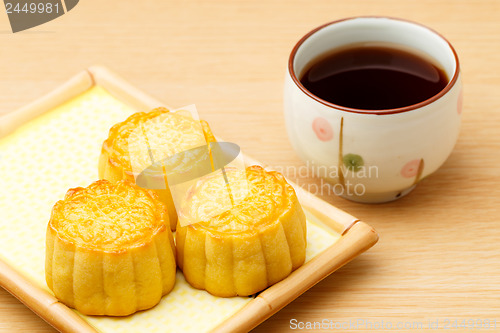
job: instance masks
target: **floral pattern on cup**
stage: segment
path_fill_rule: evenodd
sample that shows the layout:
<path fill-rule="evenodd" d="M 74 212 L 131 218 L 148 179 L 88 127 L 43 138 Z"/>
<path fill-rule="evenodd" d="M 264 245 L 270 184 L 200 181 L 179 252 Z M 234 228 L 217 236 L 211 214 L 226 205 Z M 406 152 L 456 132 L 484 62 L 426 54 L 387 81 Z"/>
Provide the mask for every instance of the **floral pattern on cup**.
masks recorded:
<path fill-rule="evenodd" d="M 416 176 L 417 175 L 421 159 L 415 159 L 405 164 L 401 170 L 401 175 L 406 178 L 412 178 Z"/>
<path fill-rule="evenodd" d="M 363 159 L 360 155 L 350 153 L 343 156 L 343 162 L 346 168 L 351 171 L 353 172 L 357 172 L 358 171 L 362 168 L 364 164 L 364 160 Z"/>
<path fill-rule="evenodd" d="M 403 177 L 410 178 L 414 177 L 414 181 L 413 183 L 414 185 L 418 183 L 421 179 L 424 167 L 424 159 L 422 158 L 420 159 L 416 159 L 411 161 L 404 165 L 402 169 L 401 170 L 401 174 Z"/>
<path fill-rule="evenodd" d="M 318 117 L 313 120 L 312 124 L 312 128 L 319 140 L 324 141 L 328 141 L 332 139 L 333 137 L 333 130 L 329 122 L 325 119 L 321 117 Z"/>

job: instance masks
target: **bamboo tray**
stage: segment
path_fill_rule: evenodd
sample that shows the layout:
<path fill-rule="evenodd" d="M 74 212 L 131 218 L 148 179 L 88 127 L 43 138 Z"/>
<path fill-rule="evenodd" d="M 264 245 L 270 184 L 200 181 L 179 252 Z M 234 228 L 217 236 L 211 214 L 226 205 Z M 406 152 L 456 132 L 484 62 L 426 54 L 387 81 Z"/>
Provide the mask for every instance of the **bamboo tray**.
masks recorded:
<path fill-rule="evenodd" d="M 100 154 L 99 144 L 106 138 L 110 124 L 103 124 L 96 118 L 95 123 L 80 123 L 79 116 L 84 118 L 86 108 L 92 109 L 92 104 L 108 101 L 94 116 L 113 114 L 117 120 L 125 120 L 124 113 L 148 110 L 163 104 L 135 88 L 103 67 L 91 67 L 77 75 L 60 87 L 44 97 L 17 111 L 0 117 L 0 170 L 4 176 L 5 185 L 0 186 L 0 209 L 4 210 L 0 223 L 0 285 L 16 297 L 37 314 L 61 332 L 107 332 L 166 331 L 170 327 L 157 318 L 166 318 L 170 315 L 179 320 L 189 321 L 193 331 L 229 332 L 248 331 L 271 316 L 321 280 L 375 244 L 379 237 L 370 226 L 343 211 L 338 209 L 292 183 L 308 218 L 308 249 L 306 263 L 284 280 L 251 297 L 218 298 L 192 288 L 184 281 L 182 273 L 178 272 L 176 286 L 171 294 L 165 296 L 157 307 L 124 318 L 94 317 L 84 316 L 60 303 L 45 284 L 43 266 L 45 228 L 55 198 L 62 198 L 68 187 L 85 186 L 97 177 L 97 160 L 92 156 L 86 156 L 77 165 L 86 170 L 96 170 L 81 178 L 78 172 L 64 172 L 65 166 L 61 161 L 78 155 L 80 151 L 75 147 L 58 153 L 54 156 L 61 156 L 60 160 L 51 160 L 50 170 L 44 171 L 44 164 L 36 160 L 55 153 L 27 149 L 35 142 L 41 149 L 51 149 L 50 144 L 44 144 L 47 136 L 56 141 L 60 129 L 67 126 L 83 126 L 86 133 L 93 130 L 99 137 L 80 142 L 90 151 Z M 58 125 L 45 135 L 36 134 L 43 121 Z M 50 187 L 50 194 L 33 203 L 33 194 L 43 190 L 43 186 Z M 70 143 L 79 141 L 78 133 L 66 130 L 64 139 Z M 26 225 L 27 214 L 35 214 L 35 225 Z M 81 110 L 70 115 L 65 114 L 78 102 Z M 262 164 L 245 156 L 246 165 Z M 12 203 L 16 200 L 31 209 L 18 208 Z M 1 188 L 19 189 L 17 194 Z M 26 178 L 39 183 L 25 183 Z M 179 308 L 179 304 L 189 304 L 184 308 Z M 180 330 L 180 326 L 176 323 L 175 330 Z M 8 154 L 10 148 L 17 150 Z M 13 148 L 13 142 L 19 145 Z"/>

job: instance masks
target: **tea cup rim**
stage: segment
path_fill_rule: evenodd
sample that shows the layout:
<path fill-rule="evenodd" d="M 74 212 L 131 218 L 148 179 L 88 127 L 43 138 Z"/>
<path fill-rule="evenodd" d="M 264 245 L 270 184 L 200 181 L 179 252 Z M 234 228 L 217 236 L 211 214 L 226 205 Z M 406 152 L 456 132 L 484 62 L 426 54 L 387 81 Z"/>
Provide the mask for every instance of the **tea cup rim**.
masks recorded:
<path fill-rule="evenodd" d="M 330 108 L 352 113 L 379 115 L 389 115 L 407 112 L 419 109 L 436 101 L 448 93 L 458 80 L 460 69 L 459 59 L 455 49 L 449 41 L 442 35 L 436 31 L 420 23 L 405 19 L 387 16 L 378 16 L 354 16 L 328 22 L 315 28 L 304 35 L 295 45 L 290 54 L 288 64 L 288 70 L 292 80 L 303 93 L 318 102 Z M 452 52 L 456 66 L 452 77 L 444 88 L 437 94 L 421 102 L 403 107 L 390 109 L 374 110 L 353 108 L 343 106 L 329 102 L 315 95 L 303 86 L 296 74 L 294 68 L 294 61 L 297 52 L 304 42 L 317 32 L 331 25 L 346 21 L 357 19 L 373 19 L 386 19 L 413 24 L 428 30 L 446 42 Z"/>

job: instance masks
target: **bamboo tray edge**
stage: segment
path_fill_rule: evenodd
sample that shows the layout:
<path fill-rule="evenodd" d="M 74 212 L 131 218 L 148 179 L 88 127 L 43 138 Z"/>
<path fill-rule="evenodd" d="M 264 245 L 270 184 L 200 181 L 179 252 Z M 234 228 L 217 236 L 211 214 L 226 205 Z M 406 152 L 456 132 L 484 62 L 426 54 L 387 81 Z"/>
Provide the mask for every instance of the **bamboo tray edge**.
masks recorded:
<path fill-rule="evenodd" d="M 378 240 L 378 236 L 373 228 L 349 214 L 329 204 L 291 182 L 295 189 L 302 205 L 306 210 L 342 236 L 337 242 L 293 272 L 289 277 L 265 290 L 245 306 L 215 328 L 212 332 L 242 332 L 250 330 L 271 316 L 311 287 L 374 245 Z M 79 73 L 58 88 L 32 103 L 14 112 L 0 116 L 0 138 L 4 137 L 26 122 L 46 112 L 97 85 L 101 86 L 116 98 L 137 109 L 146 111 L 164 104 L 139 90 L 104 67 L 100 66 L 93 66 Z M 74 311 L 58 301 L 53 295 L 34 284 L 0 259 L 0 285 L 38 315 L 61 332 L 97 332 L 94 328 Z M 263 164 L 245 155 L 245 163 L 250 164 Z"/>

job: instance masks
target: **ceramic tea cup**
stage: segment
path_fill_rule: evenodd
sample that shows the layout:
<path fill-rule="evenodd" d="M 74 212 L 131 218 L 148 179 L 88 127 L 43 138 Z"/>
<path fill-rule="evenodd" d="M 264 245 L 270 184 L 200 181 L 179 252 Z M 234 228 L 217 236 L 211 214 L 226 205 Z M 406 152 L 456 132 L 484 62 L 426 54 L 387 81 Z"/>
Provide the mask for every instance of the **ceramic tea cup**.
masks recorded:
<path fill-rule="evenodd" d="M 328 23 L 313 30 L 300 39 L 291 52 L 285 80 L 284 97 L 284 111 L 288 136 L 295 151 L 313 169 L 313 173 L 326 179 L 333 193 L 354 201 L 363 202 L 384 202 L 394 200 L 409 193 L 420 180 L 434 172 L 442 165 L 450 154 L 458 138 L 462 106 L 462 87 L 458 56 L 449 42 L 435 31 L 416 23 L 388 17 L 355 17 Z M 333 50 L 357 43 L 387 43 L 423 54 L 433 59 L 445 73 L 448 80 L 444 88 L 438 93 L 419 103 L 392 109 L 374 110 L 358 109 L 335 104 L 318 97 L 305 88 L 300 79 L 309 64 L 315 59 Z"/>

